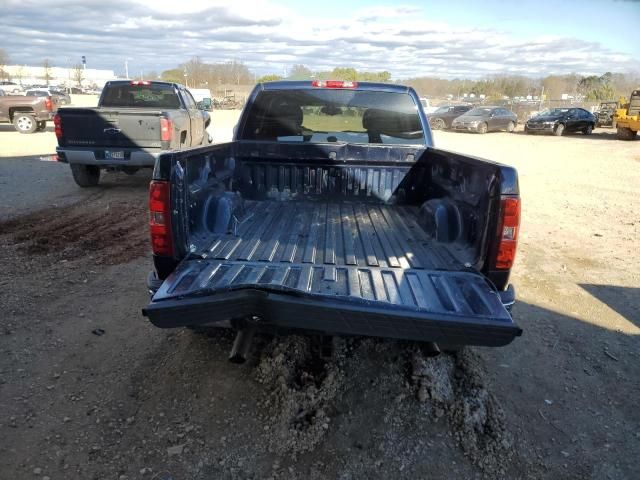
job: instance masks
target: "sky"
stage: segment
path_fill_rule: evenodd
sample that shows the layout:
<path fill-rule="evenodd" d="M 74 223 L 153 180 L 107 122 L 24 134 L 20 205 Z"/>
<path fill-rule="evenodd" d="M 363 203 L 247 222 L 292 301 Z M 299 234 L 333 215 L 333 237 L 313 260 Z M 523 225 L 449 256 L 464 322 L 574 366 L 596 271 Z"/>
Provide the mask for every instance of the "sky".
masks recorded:
<path fill-rule="evenodd" d="M 511 0 L 387 1 L 341 0 L 304 1 L 284 0 L 178 0 L 0 0 L 0 46 L 9 56 L 12 64 L 41 65 L 46 57 L 55 66 L 66 67 L 79 63 L 81 55 L 86 55 L 88 68 L 110 69 L 121 75 L 127 59 L 130 72 L 160 71 L 172 68 L 194 56 L 211 63 L 235 60 L 243 62 L 258 75 L 273 73 L 281 74 L 294 64 L 303 64 L 314 70 L 330 70 L 338 66 L 349 66 L 368 71 L 390 70 L 394 79 L 422 76 L 449 78 L 481 78 L 496 74 L 519 74 L 535 77 L 564 73 L 601 74 L 607 72 L 640 72 L 640 51 L 632 37 L 637 35 L 640 18 L 640 1 L 618 0 Z"/>

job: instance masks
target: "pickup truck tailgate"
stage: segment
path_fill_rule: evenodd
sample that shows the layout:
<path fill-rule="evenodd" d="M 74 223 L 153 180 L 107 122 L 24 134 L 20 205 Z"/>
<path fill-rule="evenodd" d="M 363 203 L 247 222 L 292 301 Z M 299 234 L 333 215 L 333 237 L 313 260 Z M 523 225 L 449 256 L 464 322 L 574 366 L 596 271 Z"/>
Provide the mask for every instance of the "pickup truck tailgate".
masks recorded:
<path fill-rule="evenodd" d="M 99 108 L 95 109 L 65 108 L 63 115 L 63 126 L 66 146 L 102 146 L 132 148 L 161 148 L 160 118 L 162 115 L 162 111 L 151 111 L 147 109 L 122 108 L 115 110 Z"/>
<path fill-rule="evenodd" d="M 479 273 L 465 270 L 446 249 L 432 241 L 414 220 L 419 217 L 417 207 L 365 204 L 303 202 L 292 203 L 264 201 L 252 203 L 234 233 L 213 235 L 202 258 L 185 260 L 163 283 L 143 313 L 158 327 L 219 323 L 241 317 L 258 317 L 265 325 L 342 334 L 365 335 L 464 344 L 497 346 L 509 343 L 522 332 L 501 303 L 499 295 Z"/>

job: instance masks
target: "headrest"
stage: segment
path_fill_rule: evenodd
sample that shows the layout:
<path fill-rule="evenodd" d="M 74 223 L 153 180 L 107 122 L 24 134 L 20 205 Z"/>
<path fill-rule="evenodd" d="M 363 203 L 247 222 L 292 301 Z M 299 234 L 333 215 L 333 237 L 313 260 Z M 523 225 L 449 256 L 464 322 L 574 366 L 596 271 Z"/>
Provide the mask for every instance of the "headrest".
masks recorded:
<path fill-rule="evenodd" d="M 364 112 L 362 121 L 364 129 L 371 132 L 382 133 L 404 133 L 422 130 L 419 117 L 416 113 L 407 113 L 393 112 L 385 110 L 369 108 Z"/>
<path fill-rule="evenodd" d="M 300 127 L 303 122 L 303 113 L 300 106 L 286 103 L 280 103 L 282 104 L 273 105 L 269 112 L 269 120 L 278 120 L 278 123 L 291 124 Z"/>

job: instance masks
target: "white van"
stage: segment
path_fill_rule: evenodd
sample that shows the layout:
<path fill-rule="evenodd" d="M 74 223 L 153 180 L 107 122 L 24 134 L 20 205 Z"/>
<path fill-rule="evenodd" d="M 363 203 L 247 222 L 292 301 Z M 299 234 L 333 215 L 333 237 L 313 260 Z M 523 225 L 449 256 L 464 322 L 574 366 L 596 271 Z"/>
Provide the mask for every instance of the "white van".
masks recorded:
<path fill-rule="evenodd" d="M 199 105 L 203 105 L 205 110 L 211 111 L 213 108 L 213 103 L 211 94 L 209 89 L 198 89 L 192 88 L 187 90 L 191 93 L 195 100 Z"/>

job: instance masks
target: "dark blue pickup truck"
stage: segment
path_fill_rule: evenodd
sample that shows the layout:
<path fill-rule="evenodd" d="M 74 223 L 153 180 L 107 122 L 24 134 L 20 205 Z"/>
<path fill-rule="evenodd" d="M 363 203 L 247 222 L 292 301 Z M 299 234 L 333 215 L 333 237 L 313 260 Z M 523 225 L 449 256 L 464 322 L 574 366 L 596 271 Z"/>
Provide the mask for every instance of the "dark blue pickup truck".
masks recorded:
<path fill-rule="evenodd" d="M 233 358 L 242 360 L 253 331 L 299 331 L 407 339 L 448 346 L 469 345 L 502 346 L 522 333 L 509 314 L 515 292 L 508 282 L 516 250 L 520 213 L 517 172 L 511 167 L 434 148 L 430 129 L 415 90 L 399 85 L 334 81 L 264 83 L 255 87 L 242 113 L 233 142 L 160 155 L 150 187 L 150 226 L 155 268 L 146 282 L 154 297 L 142 313 L 155 325 L 162 328 L 206 326 L 232 327 L 238 330 Z"/>

